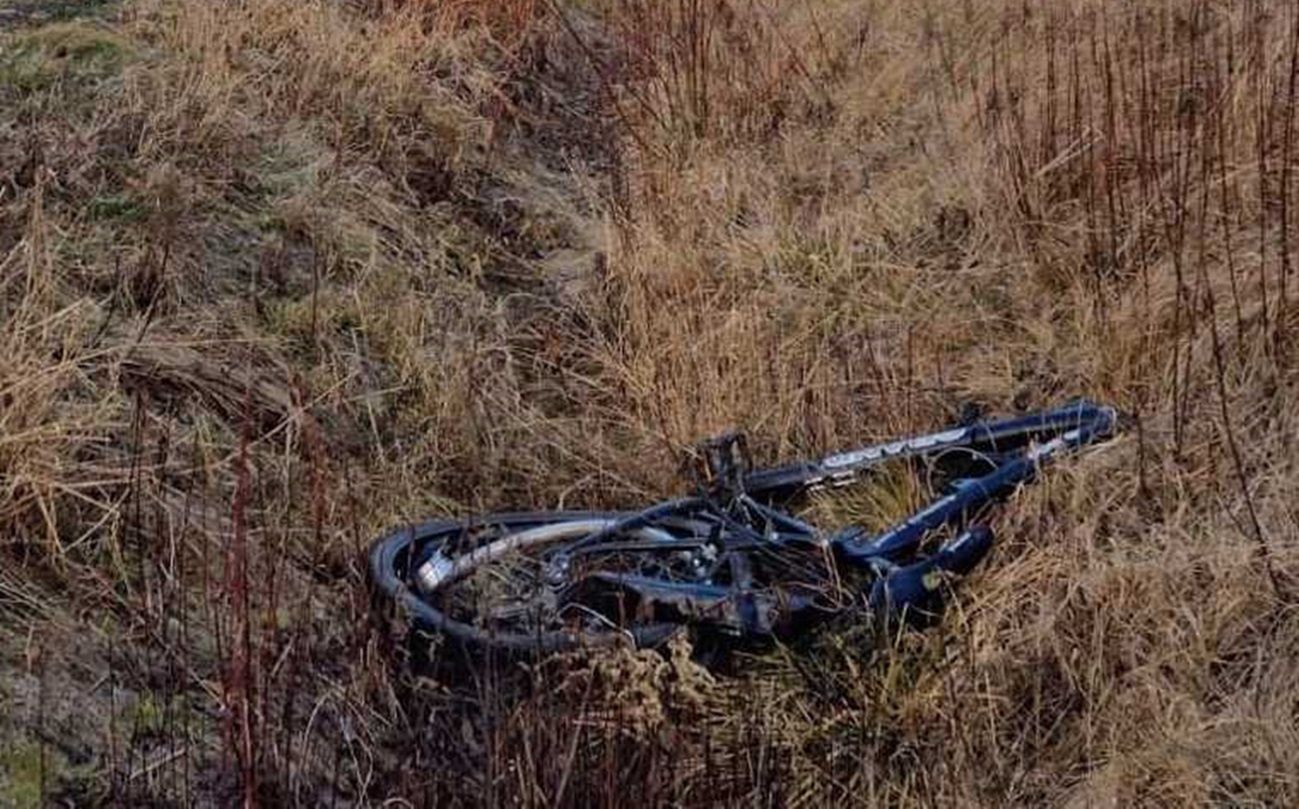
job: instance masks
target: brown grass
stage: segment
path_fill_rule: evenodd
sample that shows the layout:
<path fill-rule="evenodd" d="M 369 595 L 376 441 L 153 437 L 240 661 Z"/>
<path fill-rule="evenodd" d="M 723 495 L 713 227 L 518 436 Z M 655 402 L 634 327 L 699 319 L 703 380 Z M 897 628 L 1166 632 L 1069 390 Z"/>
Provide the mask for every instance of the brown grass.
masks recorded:
<path fill-rule="evenodd" d="M 0 739 L 0 802 L 342 803 L 686 804 L 1292 804 L 1299 800 L 1296 574 L 1294 179 L 1299 13 L 1285 3 L 1172 0 L 1121 7 L 1104 3 L 711 2 L 479 3 L 134 0 L 90 16 L 0 32 Z M 689 662 L 687 649 L 467 672 L 447 683 L 409 677 L 387 618 L 373 610 L 362 574 L 367 540 L 400 520 L 502 507 L 622 506 L 672 491 L 682 449 L 706 434 L 741 425 L 764 460 L 792 458 L 945 422 L 970 400 L 1004 412 L 1083 393 L 1135 413 L 1137 428 L 1017 496 L 998 522 L 999 549 L 936 630 L 884 643 L 849 625 L 712 676 Z M 909 495 L 900 490 L 817 507 L 819 515 L 878 519 Z"/>

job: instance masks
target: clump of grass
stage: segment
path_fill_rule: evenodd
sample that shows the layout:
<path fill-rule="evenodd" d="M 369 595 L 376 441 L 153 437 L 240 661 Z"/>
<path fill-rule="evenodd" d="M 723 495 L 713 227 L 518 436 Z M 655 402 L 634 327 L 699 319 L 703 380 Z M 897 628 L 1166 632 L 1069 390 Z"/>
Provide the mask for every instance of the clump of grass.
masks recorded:
<path fill-rule="evenodd" d="M 892 465 L 872 477 L 868 485 L 851 487 L 840 491 L 833 490 L 816 493 L 801 518 L 815 525 L 860 525 L 868 531 L 881 531 L 905 519 L 924 504 L 939 495 L 922 478 L 922 473 L 902 465 Z"/>
<path fill-rule="evenodd" d="M 0 55 L 0 80 L 14 89 L 28 93 L 48 88 L 58 81 L 70 79 L 81 81 L 100 80 L 117 73 L 131 56 L 130 49 L 123 37 L 106 26 L 83 22 L 66 22 L 47 25 L 30 32 L 22 32 L 9 36 Z"/>

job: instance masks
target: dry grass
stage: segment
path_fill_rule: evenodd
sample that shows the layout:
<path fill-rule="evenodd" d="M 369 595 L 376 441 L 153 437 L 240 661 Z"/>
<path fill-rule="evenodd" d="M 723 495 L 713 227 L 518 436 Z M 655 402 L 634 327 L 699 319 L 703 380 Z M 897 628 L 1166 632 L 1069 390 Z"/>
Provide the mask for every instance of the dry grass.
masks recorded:
<path fill-rule="evenodd" d="M 1299 13 L 1284 3 L 1098 3 L 703 2 L 479 3 L 135 0 L 90 17 L 0 32 L 0 681 L 0 801 L 245 802 L 612 804 L 631 794 L 648 803 L 1293 804 L 1298 798 L 1296 513 L 1295 108 Z M 852 625 L 709 676 L 676 651 L 476 672 L 450 684 L 410 679 L 364 586 L 362 553 L 368 538 L 400 520 L 510 506 L 620 506 L 670 491 L 682 448 L 718 429 L 742 425 L 765 460 L 805 455 L 946 421 L 968 400 L 1006 411 L 1083 393 L 1136 413 L 1138 428 L 1017 496 L 1000 521 L 998 550 L 938 629 L 885 644 Z M 855 501 L 816 505 L 827 516 L 879 519 L 913 494 L 902 484 Z"/>

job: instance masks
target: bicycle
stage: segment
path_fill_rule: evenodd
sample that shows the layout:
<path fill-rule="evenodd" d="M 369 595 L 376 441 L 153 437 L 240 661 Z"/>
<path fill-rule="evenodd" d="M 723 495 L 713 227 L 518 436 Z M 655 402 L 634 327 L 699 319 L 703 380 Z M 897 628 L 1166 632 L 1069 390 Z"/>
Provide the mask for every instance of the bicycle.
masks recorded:
<path fill-rule="evenodd" d="M 991 549 L 994 536 L 985 519 L 988 507 L 1035 478 L 1043 465 L 1116 434 L 1119 416 L 1114 409 L 1080 399 L 1060 407 L 1015 417 L 966 423 L 944 430 L 767 469 L 752 469 L 743 435 L 731 433 L 700 444 L 701 478 L 694 494 L 630 512 L 565 511 L 504 513 L 463 520 L 436 520 L 398 530 L 376 541 L 370 555 L 370 573 L 380 592 L 406 610 L 416 632 L 443 636 L 467 649 L 529 655 L 622 643 L 654 648 L 682 630 L 731 644 L 758 643 L 799 636 L 820 623 L 859 608 L 884 621 L 923 624 L 940 614 L 948 582 L 972 571 Z M 854 484 L 889 462 L 908 462 L 941 484 L 942 493 L 907 518 L 876 534 L 853 524 L 828 534 L 787 510 L 801 495 Z"/>

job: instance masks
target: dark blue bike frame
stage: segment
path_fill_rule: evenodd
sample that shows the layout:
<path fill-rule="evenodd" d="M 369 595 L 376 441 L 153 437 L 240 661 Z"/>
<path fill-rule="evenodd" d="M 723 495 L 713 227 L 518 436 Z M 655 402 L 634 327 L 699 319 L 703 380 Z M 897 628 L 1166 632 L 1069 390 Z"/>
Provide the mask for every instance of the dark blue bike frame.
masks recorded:
<path fill-rule="evenodd" d="M 840 565 L 874 573 L 867 600 L 872 609 L 883 615 L 930 614 L 940 603 L 938 589 L 945 576 L 967 574 L 985 556 L 993 541 L 991 529 L 975 520 L 984 508 L 1035 478 L 1043 465 L 1115 433 L 1118 417 L 1115 409 L 1080 400 L 1057 408 L 1017 417 L 985 421 L 824 457 L 819 460 L 746 473 L 726 489 L 661 503 L 639 512 L 602 515 L 611 524 L 563 546 L 567 556 L 645 549 L 661 552 L 674 544 L 626 540 L 630 533 L 648 526 L 671 528 L 694 519 L 714 526 L 727 554 L 741 558 L 752 550 L 818 542 L 829 548 Z M 587 591 L 630 595 L 655 617 L 625 631 L 640 645 L 653 645 L 671 634 L 676 623 L 712 627 L 736 636 L 767 636 L 802 630 L 817 612 L 814 596 L 747 580 L 744 563 L 734 566 L 742 573 L 727 583 L 668 581 L 645 575 L 600 573 L 579 582 Z M 846 485 L 886 462 L 908 459 L 936 459 L 958 452 L 971 458 L 979 472 L 955 479 L 942 496 L 900 523 L 872 536 L 857 526 L 828 537 L 779 509 L 784 500 L 802 493 Z M 546 637 L 488 634 L 446 617 L 410 585 L 416 568 L 468 523 L 440 522 L 395 533 L 377 542 L 371 557 L 371 573 L 382 591 L 407 606 L 419 628 L 446 634 L 466 642 L 517 649 L 558 649 L 582 643 L 581 634 L 557 633 Z M 520 529 L 562 519 L 583 519 L 585 514 L 517 514 L 484 518 L 476 524 L 518 525 Z M 957 531 L 955 537 L 924 558 L 917 558 L 922 542 L 933 533 L 949 526 Z M 699 540 L 681 539 L 679 544 L 698 548 Z"/>

